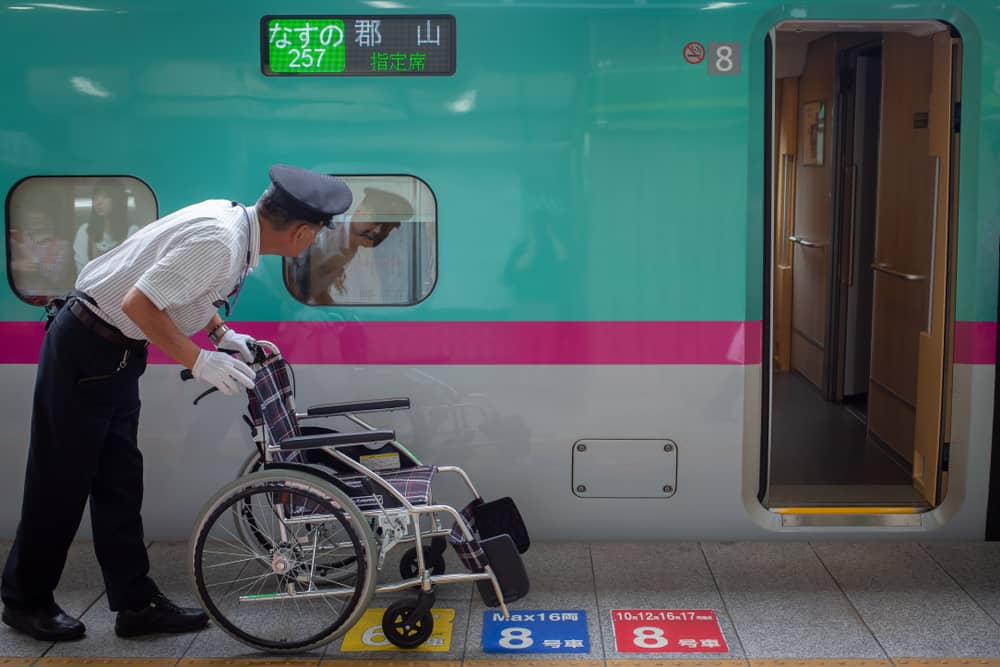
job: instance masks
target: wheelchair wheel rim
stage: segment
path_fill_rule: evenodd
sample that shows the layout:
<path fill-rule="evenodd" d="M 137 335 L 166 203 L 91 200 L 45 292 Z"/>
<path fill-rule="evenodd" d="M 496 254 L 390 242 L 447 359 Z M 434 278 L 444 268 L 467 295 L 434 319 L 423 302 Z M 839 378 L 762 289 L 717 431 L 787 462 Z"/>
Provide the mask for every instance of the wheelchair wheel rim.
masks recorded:
<path fill-rule="evenodd" d="M 270 479 L 247 484 L 220 498 L 199 527 L 194 550 L 194 573 L 197 590 L 207 611 L 226 632 L 250 646 L 275 651 L 294 651 L 323 645 L 346 631 L 345 621 L 352 616 L 366 592 L 370 593 L 369 576 L 360 528 L 336 500 L 311 485 L 290 480 Z M 327 518 L 321 521 L 291 524 L 280 519 L 276 509 L 284 503 L 289 507 L 304 507 Z M 253 512 L 253 535 L 240 535 L 243 531 L 226 525 L 234 516 Z M 301 597 L 318 589 L 338 591 L 339 597 Z M 284 524 L 289 540 L 282 542 L 278 526 Z M 339 566 L 347 561 L 350 571 Z M 288 597 L 289 587 L 297 596 Z"/>

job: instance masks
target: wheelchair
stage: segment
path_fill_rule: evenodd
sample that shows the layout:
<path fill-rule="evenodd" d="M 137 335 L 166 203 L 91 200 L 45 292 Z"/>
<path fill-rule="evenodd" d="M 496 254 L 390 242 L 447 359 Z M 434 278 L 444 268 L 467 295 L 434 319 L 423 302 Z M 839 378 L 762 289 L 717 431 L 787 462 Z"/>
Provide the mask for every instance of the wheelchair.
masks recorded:
<path fill-rule="evenodd" d="M 507 604 L 527 595 L 530 583 L 520 556 L 531 544 L 523 521 L 512 499 L 482 500 L 466 473 L 456 466 L 428 466 L 396 438 L 394 432 L 370 425 L 359 414 L 409 409 L 409 399 L 399 398 L 310 406 L 304 413 L 294 410 L 294 372 L 273 343 L 258 341 L 255 350 L 255 386 L 248 393 L 249 415 L 245 417 L 256 449 L 243 465 L 237 478 L 217 492 L 205 505 L 197 518 L 190 542 L 190 568 L 196 592 L 207 613 L 224 632 L 255 649 L 272 652 L 303 652 L 329 643 L 345 634 L 365 611 L 374 595 L 414 590 L 416 594 L 391 602 L 380 621 L 387 641 L 401 648 L 416 648 L 432 634 L 436 585 L 474 582 L 486 606 L 499 608 L 508 617 Z M 432 502 L 432 480 L 440 472 L 459 476 L 473 499 L 460 510 Z M 387 553 L 398 545 L 412 544 L 400 560 L 399 581 L 378 584 Z M 467 572 L 446 575 L 443 553 L 450 543 Z M 344 432 L 299 422 L 338 417 L 350 422 L 353 430 Z"/>

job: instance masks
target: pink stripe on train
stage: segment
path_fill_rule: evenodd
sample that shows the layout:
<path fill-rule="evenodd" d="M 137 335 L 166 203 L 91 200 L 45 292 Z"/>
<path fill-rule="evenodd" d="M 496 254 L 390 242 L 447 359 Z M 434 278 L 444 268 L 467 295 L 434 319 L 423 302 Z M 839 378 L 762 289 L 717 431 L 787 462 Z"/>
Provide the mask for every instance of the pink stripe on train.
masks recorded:
<path fill-rule="evenodd" d="M 619 365 L 632 364 L 749 365 L 761 363 L 762 327 L 760 321 L 734 322 L 233 322 L 238 331 L 277 343 L 292 364 L 478 365 Z M 965 364 L 995 364 L 996 324 L 991 322 L 957 322 L 954 361 Z M 4 343 L 0 348 L 0 363 L 36 363 L 44 329 L 40 323 L 8 322 L 0 324 Z M 150 355 L 151 363 L 173 363 L 155 348 Z M 210 347 L 203 334 L 197 338 L 204 347 Z"/>
<path fill-rule="evenodd" d="M 954 348 L 954 362 L 964 364 L 982 364 L 995 365 L 997 360 L 997 322 L 990 322 L 956 321 Z"/>

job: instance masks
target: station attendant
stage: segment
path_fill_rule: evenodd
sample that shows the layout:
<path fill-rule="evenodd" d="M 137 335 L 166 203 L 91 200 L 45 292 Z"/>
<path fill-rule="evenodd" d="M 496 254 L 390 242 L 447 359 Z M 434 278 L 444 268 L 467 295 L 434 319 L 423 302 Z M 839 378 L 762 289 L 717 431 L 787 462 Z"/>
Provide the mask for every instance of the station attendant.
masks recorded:
<path fill-rule="evenodd" d="M 89 496 L 95 551 L 102 571 L 110 609 L 117 612 L 115 633 L 124 638 L 163 632 L 190 632 L 205 626 L 208 619 L 201 609 L 180 608 L 163 595 L 151 579 L 140 514 L 142 498 L 142 457 L 137 445 L 139 414 L 139 379 L 145 368 L 149 342 L 228 396 L 253 386 L 251 338 L 228 328 L 217 311 L 224 307 L 227 315 L 249 273 L 256 267 L 262 253 L 294 258 L 311 245 L 320 229 L 349 208 L 353 198 L 347 185 L 333 176 L 285 165 L 270 168 L 271 184 L 253 207 L 212 199 L 189 206 L 153 222 L 109 252 L 88 263 L 67 300 L 50 303 L 50 317 L 41 350 L 35 388 L 28 459 L 20 524 L 2 576 L 3 622 L 39 640 L 56 641 L 80 638 L 86 627 L 56 605 L 54 593 Z M 203 350 L 188 337 L 203 329 L 218 350 Z M 235 350 L 241 359 L 219 350 Z"/>

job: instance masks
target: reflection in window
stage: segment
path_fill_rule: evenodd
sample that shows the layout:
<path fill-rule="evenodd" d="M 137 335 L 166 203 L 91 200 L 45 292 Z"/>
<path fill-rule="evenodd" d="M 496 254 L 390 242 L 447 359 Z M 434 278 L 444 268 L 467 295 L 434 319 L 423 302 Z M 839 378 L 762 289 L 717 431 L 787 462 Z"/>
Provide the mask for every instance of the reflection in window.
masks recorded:
<path fill-rule="evenodd" d="M 432 193 L 424 182 L 410 176 L 349 176 L 341 177 L 352 189 L 354 199 L 351 209 L 335 219 L 335 227 L 321 231 L 315 243 L 301 255 L 286 261 L 286 282 L 289 289 L 299 300 L 311 305 L 406 305 L 418 302 L 429 294 L 434 285 L 436 273 L 436 204 Z"/>
<path fill-rule="evenodd" d="M 8 196 L 7 210 L 9 274 L 14 290 L 29 303 L 42 305 L 50 299 L 73 288 L 77 274 L 87 262 L 114 248 L 144 225 L 158 218 L 153 192 L 144 183 L 129 177 L 32 177 L 20 182 Z"/>

